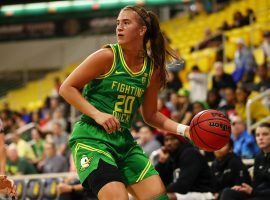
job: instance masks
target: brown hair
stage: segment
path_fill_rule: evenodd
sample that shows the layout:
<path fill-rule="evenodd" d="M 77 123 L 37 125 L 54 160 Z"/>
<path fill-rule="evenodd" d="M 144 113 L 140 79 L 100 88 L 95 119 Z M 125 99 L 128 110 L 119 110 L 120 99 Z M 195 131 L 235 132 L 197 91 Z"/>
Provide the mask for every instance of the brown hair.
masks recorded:
<path fill-rule="evenodd" d="M 266 122 L 264 122 L 258 125 L 260 126 L 257 127 L 262 127 L 263 128 L 264 127 L 270 129 L 270 123 Z"/>
<path fill-rule="evenodd" d="M 153 58 L 154 62 L 154 67 L 159 70 L 159 74 L 162 87 L 166 87 L 166 77 L 167 73 L 166 66 L 166 60 L 170 60 L 174 59 L 179 60 L 179 58 L 175 50 L 172 49 L 168 44 L 166 40 L 161 31 L 158 18 L 156 14 L 151 11 L 146 11 L 143 7 L 137 6 L 127 6 L 122 9 L 123 10 L 127 10 L 127 9 L 135 11 L 139 16 L 140 20 L 143 25 L 146 25 L 147 29 L 146 33 L 144 37 L 143 46 L 144 50 L 147 51 L 147 44 L 149 40 L 150 42 L 150 56 Z"/>

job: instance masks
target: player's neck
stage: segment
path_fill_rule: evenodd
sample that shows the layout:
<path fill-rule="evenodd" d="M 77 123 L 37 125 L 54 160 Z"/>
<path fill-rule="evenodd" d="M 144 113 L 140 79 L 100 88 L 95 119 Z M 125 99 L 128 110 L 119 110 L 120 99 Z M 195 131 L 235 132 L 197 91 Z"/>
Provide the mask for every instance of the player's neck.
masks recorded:
<path fill-rule="evenodd" d="M 129 57 L 134 57 L 136 59 L 140 58 L 144 58 L 146 54 L 145 50 L 142 48 L 135 47 L 135 48 L 126 47 L 122 47 L 123 51 L 124 54 Z"/>
<path fill-rule="evenodd" d="M 137 49 L 123 48 L 123 52 L 125 59 L 125 60 L 130 62 L 130 64 L 135 64 L 135 65 L 139 63 L 143 63 L 144 59 L 146 55 L 146 52 L 142 49 Z"/>

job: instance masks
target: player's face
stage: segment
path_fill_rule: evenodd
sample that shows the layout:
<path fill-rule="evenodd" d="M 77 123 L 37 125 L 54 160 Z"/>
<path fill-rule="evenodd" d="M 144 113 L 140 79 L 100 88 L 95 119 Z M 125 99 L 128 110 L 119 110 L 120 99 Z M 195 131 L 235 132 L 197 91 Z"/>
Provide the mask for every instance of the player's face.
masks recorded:
<path fill-rule="evenodd" d="M 166 137 L 165 135 L 164 141 L 164 145 L 167 150 L 172 153 L 173 152 L 179 147 L 180 143 L 180 141 L 175 137 L 171 135 L 167 135 Z"/>
<path fill-rule="evenodd" d="M 270 152 L 270 129 L 266 127 L 258 127 L 256 130 L 256 140 L 259 147 L 261 149 L 266 153 Z"/>
<path fill-rule="evenodd" d="M 145 32 L 145 26 L 141 25 L 140 22 L 138 14 L 135 11 L 126 9 L 128 10 L 122 10 L 119 14 L 117 20 L 117 25 L 116 30 L 117 40 L 120 45 L 123 44 L 128 44 L 133 43 L 138 45 L 138 44 L 142 43 Z"/>

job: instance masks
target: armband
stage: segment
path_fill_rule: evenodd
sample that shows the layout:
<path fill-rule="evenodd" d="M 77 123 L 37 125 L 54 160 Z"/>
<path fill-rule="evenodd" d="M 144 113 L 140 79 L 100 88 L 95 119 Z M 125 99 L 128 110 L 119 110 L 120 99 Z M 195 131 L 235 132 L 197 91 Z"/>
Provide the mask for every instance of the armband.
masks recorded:
<path fill-rule="evenodd" d="M 186 136 L 184 134 L 187 127 L 187 126 L 182 124 L 178 124 L 177 129 L 177 133 L 182 136 Z"/>

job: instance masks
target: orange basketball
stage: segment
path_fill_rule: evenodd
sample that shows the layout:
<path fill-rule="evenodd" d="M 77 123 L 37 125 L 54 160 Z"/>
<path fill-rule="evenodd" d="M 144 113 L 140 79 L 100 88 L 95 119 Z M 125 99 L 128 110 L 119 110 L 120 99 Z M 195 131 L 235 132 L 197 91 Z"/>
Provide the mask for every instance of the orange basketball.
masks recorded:
<path fill-rule="evenodd" d="M 229 141 L 231 132 L 231 127 L 229 119 L 221 112 L 217 110 L 213 110 L 209 109 L 210 110 L 206 110 L 202 111 L 195 115 L 195 116 L 192 120 L 190 126 L 190 136 L 195 145 L 199 147 L 200 149 L 211 152 L 222 148 Z"/>

